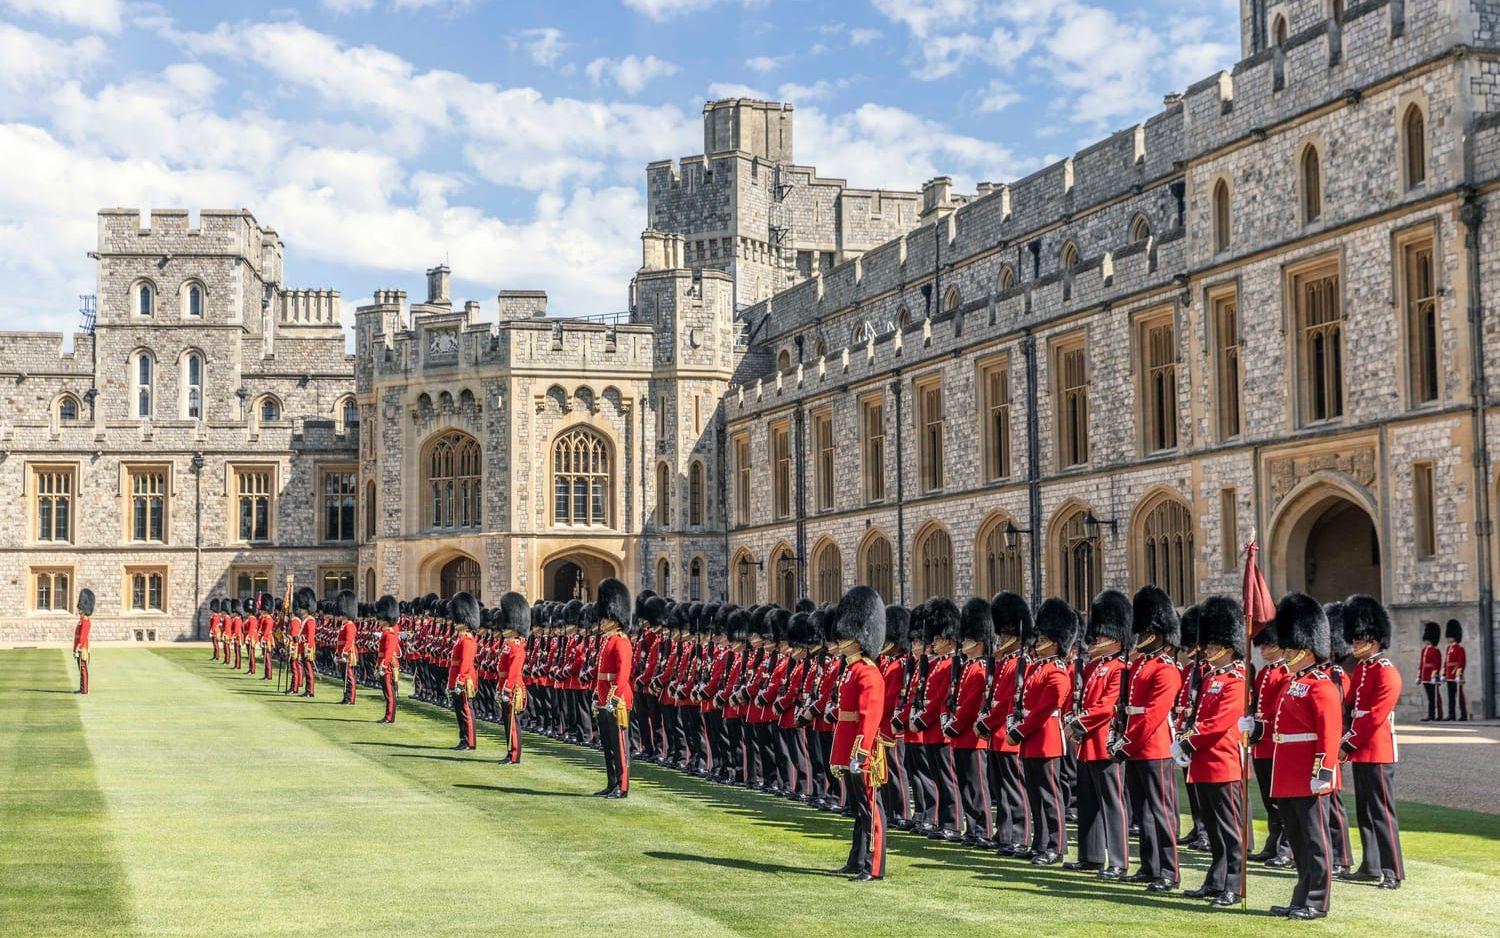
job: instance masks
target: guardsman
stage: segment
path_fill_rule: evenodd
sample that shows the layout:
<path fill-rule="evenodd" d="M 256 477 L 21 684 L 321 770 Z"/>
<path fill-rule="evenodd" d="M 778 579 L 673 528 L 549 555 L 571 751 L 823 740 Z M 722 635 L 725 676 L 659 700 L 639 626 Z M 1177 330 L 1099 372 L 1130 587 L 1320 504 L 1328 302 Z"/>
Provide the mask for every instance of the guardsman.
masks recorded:
<path fill-rule="evenodd" d="M 1057 863 L 1066 850 L 1066 804 L 1062 796 L 1058 776 L 1063 751 L 1062 714 L 1071 708 L 1072 680 L 1063 654 L 1077 642 L 1078 616 L 1062 599 L 1049 598 L 1041 605 L 1036 618 L 1032 648 L 1033 659 L 1024 679 L 1020 708 L 1007 718 L 1005 733 L 1011 743 L 1019 747 L 1032 827 L 1029 857 L 1023 853 L 1014 856 L 1029 858 L 1034 865 L 1051 865 Z"/>
<path fill-rule="evenodd" d="M 848 662 L 839 688 L 837 718 L 830 760 L 830 771 L 846 783 L 854 818 L 851 848 L 845 865 L 835 872 L 849 875 L 851 881 L 864 882 L 883 879 L 885 868 L 885 821 L 879 793 L 885 782 L 889 750 L 879 739 L 884 708 L 884 681 L 874 660 L 885 644 L 885 607 L 879 594 L 866 586 L 857 586 L 844 595 L 837 608 L 835 623 L 838 653 Z"/>
<path fill-rule="evenodd" d="M 1276 630 L 1267 626 L 1254 636 L 1252 643 L 1260 652 L 1263 666 L 1255 676 L 1252 714 L 1246 717 L 1251 746 L 1252 763 L 1266 819 L 1268 835 L 1263 849 L 1247 859 L 1274 868 L 1284 868 L 1291 865 L 1291 851 L 1284 832 L 1279 809 L 1270 791 L 1275 747 L 1274 718 L 1280 697 L 1289 682 L 1289 672 L 1284 661 L 1284 654 L 1276 642 Z"/>
<path fill-rule="evenodd" d="M 380 722 L 390 724 L 395 723 L 399 688 L 401 651 L 398 624 L 400 613 L 399 603 L 393 596 L 384 595 L 375 604 L 375 615 L 382 623 L 376 660 L 378 673 L 381 678 L 386 710 Z"/>
<path fill-rule="evenodd" d="M 1331 655 L 1322 666 L 1339 693 L 1341 734 L 1347 727 L 1349 707 L 1353 692 L 1352 675 L 1352 651 L 1345 636 L 1343 624 L 1344 605 L 1341 601 L 1324 604 L 1324 611 L 1329 623 Z M 1347 876 L 1353 863 L 1348 818 L 1340 792 L 1336 792 L 1326 800 L 1329 813 L 1329 826 L 1332 849 L 1332 874 L 1341 879 Z"/>
<path fill-rule="evenodd" d="M 600 632 L 603 637 L 592 695 L 600 730 L 600 741 L 604 756 L 607 780 L 606 788 L 595 794 L 606 798 L 621 799 L 629 796 L 629 717 L 633 696 L 631 677 L 632 650 L 631 641 L 625 633 L 631 622 L 632 602 L 628 588 L 616 578 L 606 578 L 599 583 L 596 602 Z"/>
<path fill-rule="evenodd" d="M 310 587 L 304 587 L 297 590 L 293 605 L 301 605 L 304 625 L 299 657 L 301 658 L 304 681 L 302 696 L 310 698 L 315 697 L 315 664 L 318 651 L 317 631 L 318 623 L 315 613 L 318 603 L 315 592 Z"/>
<path fill-rule="evenodd" d="M 220 601 L 217 597 L 209 600 L 210 615 L 209 620 L 209 629 L 213 651 L 212 660 L 220 660 L 220 646 L 222 622 L 222 616 L 220 612 Z"/>
<path fill-rule="evenodd" d="M 1344 878 L 1357 882 L 1374 882 L 1384 889 L 1398 889 L 1405 876 L 1396 809 L 1395 786 L 1396 747 L 1394 729 L 1396 707 L 1403 683 L 1398 669 L 1385 654 L 1392 637 L 1392 624 L 1386 608 L 1375 598 L 1357 594 L 1345 601 L 1344 630 L 1351 646 L 1354 659 L 1351 723 L 1342 740 L 1343 757 L 1353 770 L 1357 818 L 1364 861 Z"/>
<path fill-rule="evenodd" d="M 303 638 L 304 610 L 300 608 L 298 601 L 300 590 L 293 597 L 291 613 L 287 628 L 288 656 L 287 667 L 289 678 L 284 694 L 300 694 L 302 690 L 301 646 Z"/>
<path fill-rule="evenodd" d="M 730 662 L 728 632 L 729 619 L 739 608 L 734 604 L 724 604 L 710 627 L 710 661 L 700 689 L 700 707 L 709 745 L 709 757 L 712 769 L 708 777 L 722 782 L 730 779 L 730 766 L 733 761 L 730 757 L 721 694 L 724 687 Z M 638 599 L 636 629 L 640 631 L 642 623 L 639 617 L 642 606 Z M 636 661 L 641 660 L 641 653 L 636 651 Z"/>
<path fill-rule="evenodd" d="M 231 666 L 237 671 L 241 666 L 241 647 L 243 636 L 243 621 L 240 616 L 240 598 L 232 598 L 228 600 L 229 606 L 229 616 L 227 630 L 227 639 L 233 651 L 232 666 L 227 649 L 224 658 L 224 663 Z"/>
<path fill-rule="evenodd" d="M 1167 593 L 1152 584 L 1139 589 L 1133 600 L 1132 625 L 1135 640 L 1128 683 L 1125 732 L 1126 777 L 1133 821 L 1140 827 L 1140 862 L 1136 873 L 1126 878 L 1127 882 L 1146 883 L 1149 891 L 1163 893 L 1176 889 L 1179 879 L 1177 844 L 1179 817 L 1177 790 L 1171 757 L 1172 729 L 1171 712 L 1183 679 L 1175 660 L 1175 648 L 1181 642 L 1180 620 Z"/>
<path fill-rule="evenodd" d="M 519 716 L 526 708 L 526 691 L 523 679 L 523 672 L 526 662 L 526 638 L 530 635 L 532 618 L 531 607 L 520 593 L 507 592 L 500 599 L 497 624 L 501 631 L 503 643 L 497 670 L 499 676 L 497 690 L 501 711 L 501 721 L 506 727 L 508 750 L 501 764 L 517 764 L 521 761 L 522 747 Z"/>
<path fill-rule="evenodd" d="M 89 675 L 91 616 L 95 607 L 95 596 L 91 589 L 85 588 L 78 593 L 77 605 L 79 616 L 73 641 L 73 653 L 79 672 L 79 681 L 78 694 L 87 695 L 89 687 Z"/>
<path fill-rule="evenodd" d="M 475 668 L 477 646 L 473 630 L 477 628 L 480 620 L 480 608 L 476 599 L 468 592 L 459 592 L 448 603 L 448 614 L 459 633 L 449 658 L 447 682 L 447 690 L 453 704 L 460 739 L 454 749 L 468 751 L 476 748 L 475 726 L 472 701 L 477 689 L 477 674 Z"/>
<path fill-rule="evenodd" d="M 1278 603 L 1274 624 L 1291 676 L 1285 692 L 1281 695 L 1275 718 L 1276 751 L 1273 768 L 1272 796 L 1277 799 L 1297 871 L 1297 882 L 1288 906 L 1271 906 L 1272 914 L 1306 921 L 1325 917 L 1329 911 L 1332 874 L 1332 855 L 1326 798 L 1339 790 L 1338 756 L 1342 735 L 1341 705 L 1337 688 L 1320 664 L 1330 656 L 1329 624 L 1322 606 L 1305 594 L 1291 593 Z"/>
<path fill-rule="evenodd" d="M 915 664 L 910 653 L 910 618 L 906 608 L 889 604 L 886 608 L 886 637 L 879 662 L 885 695 L 880 734 L 882 744 L 887 746 L 890 756 L 887 762 L 888 779 L 880 792 L 888 826 L 904 830 L 910 825 L 907 797 L 908 787 L 905 768 L 903 735 L 897 728 L 897 713 L 902 710 L 915 673 Z M 818 735 L 809 727 L 810 740 Z M 831 662 L 825 660 L 824 669 L 831 667 Z"/>
<path fill-rule="evenodd" d="M 985 704 L 992 664 L 990 657 L 994 647 L 994 628 L 990 603 L 981 597 L 970 597 L 961 609 L 956 662 L 962 662 L 955 683 L 951 684 L 941 723 L 943 732 L 951 747 L 965 830 L 964 845 L 994 850 L 988 780 L 989 770 L 989 740 L 975 731 L 978 718 Z"/>
<path fill-rule="evenodd" d="M 844 803 L 841 784 L 832 774 L 829 761 L 837 719 L 835 697 L 848 662 L 832 648 L 837 642 L 833 618 L 829 612 L 814 613 L 814 620 L 821 633 L 827 653 L 813 704 L 813 720 L 808 732 L 817 739 L 817 748 L 820 755 L 817 770 L 818 796 L 813 799 L 812 806 L 825 811 L 840 811 Z"/>
<path fill-rule="evenodd" d="M 1443 674 L 1447 689 L 1448 712 L 1447 719 L 1451 721 L 1460 720 L 1465 722 L 1469 720 L 1468 703 L 1464 685 L 1464 674 L 1467 662 L 1466 651 L 1462 644 L 1463 632 L 1461 623 L 1456 619 L 1448 619 L 1445 628 L 1445 635 L 1449 642 L 1444 651 Z"/>
<path fill-rule="evenodd" d="M 1076 744 L 1080 769 L 1078 791 L 1078 859 L 1063 865 L 1067 870 L 1096 873 L 1101 880 L 1119 880 L 1126 874 L 1129 852 L 1126 788 L 1123 763 L 1111 757 L 1108 744 L 1111 729 L 1117 714 L 1122 684 L 1128 669 L 1126 661 L 1133 643 L 1131 601 L 1119 590 L 1104 590 L 1091 602 L 1086 639 L 1089 660 L 1084 671 L 1082 697 L 1065 723 Z"/>
<path fill-rule="evenodd" d="M 988 703 L 978 722 L 980 732 L 990 737 L 990 789 L 996 815 L 995 839 L 999 856 L 1012 857 L 1026 854 L 1030 849 L 1029 815 L 1019 747 L 1009 741 L 1004 730 L 1023 688 L 1017 684 L 1025 667 L 1025 654 L 1032 641 L 1033 621 L 1030 607 L 1024 598 L 1014 592 L 1000 591 L 990 603 L 997 644 L 994 653 L 995 671 Z"/>
<path fill-rule="evenodd" d="M 357 628 L 355 620 L 358 612 L 358 604 L 354 593 L 350 590 L 341 590 L 335 598 L 335 613 L 339 619 L 336 658 L 342 665 L 344 684 L 344 693 L 341 704 L 352 705 L 356 703 L 356 685 L 355 670 L 358 663 Z"/>
<path fill-rule="evenodd" d="M 799 723 L 799 714 L 810 663 L 810 650 L 815 640 L 821 643 L 821 636 L 809 612 L 796 612 L 790 619 L 786 642 L 789 665 L 786 679 L 774 705 L 776 716 L 775 730 L 778 742 L 776 753 L 780 766 L 781 788 L 785 797 L 795 800 L 811 800 L 804 795 L 810 788 L 810 770 L 808 748 Z"/>
<path fill-rule="evenodd" d="M 1423 623 L 1423 644 L 1420 655 L 1418 677 L 1427 698 L 1427 715 L 1421 722 L 1429 722 L 1443 719 L 1443 708 L 1440 692 L 1443 681 L 1443 656 L 1439 646 L 1441 631 L 1435 620 Z"/>
<path fill-rule="evenodd" d="M 750 744 L 744 720 L 746 709 L 744 686 L 754 665 L 750 644 L 753 608 L 733 611 L 726 621 L 729 659 L 723 685 L 719 692 L 722 704 L 729 757 L 726 769 L 729 774 L 726 780 L 729 784 L 744 785 L 747 777 L 746 754 Z M 657 641 L 658 651 L 655 657 L 659 657 L 666 640 L 659 636 Z"/>
<path fill-rule="evenodd" d="M 260 643 L 260 629 L 261 625 L 260 612 L 264 594 L 255 594 L 247 602 L 244 619 L 243 637 L 246 654 L 246 673 L 253 676 L 256 670 L 256 653 Z"/>
<path fill-rule="evenodd" d="M 1238 874 L 1244 860 L 1241 832 L 1244 791 L 1242 787 L 1243 753 L 1239 723 L 1245 712 L 1245 679 L 1241 651 L 1245 646 L 1245 615 L 1238 602 L 1228 597 L 1211 597 L 1199 607 L 1196 629 L 1206 668 L 1180 737 L 1172 749 L 1174 759 L 1187 769 L 1187 781 L 1197 792 L 1201 821 L 1210 846 L 1211 861 L 1202 887 L 1183 893 L 1190 898 L 1206 899 L 1216 907 L 1231 907 L 1239 901 Z"/>
<path fill-rule="evenodd" d="M 1174 740 L 1182 735 L 1195 701 L 1199 700 L 1204 678 L 1208 668 L 1204 661 L 1198 633 L 1199 604 L 1192 604 L 1183 610 L 1181 616 L 1181 643 L 1177 651 L 1178 666 L 1182 676 L 1182 684 L 1173 714 Z M 1189 831 L 1178 838 L 1179 847 L 1207 852 L 1210 847 L 1199 806 L 1197 787 L 1185 783 L 1189 806 L 1191 825 Z M 1188 763 L 1179 762 L 1186 780 Z"/>
<path fill-rule="evenodd" d="M 918 744 L 926 782 L 935 787 L 928 827 L 923 830 L 929 838 L 957 842 L 963 838 L 959 829 L 962 822 L 956 770 L 941 725 L 941 711 L 949 695 L 956 653 L 956 640 L 960 631 L 960 611 L 949 599 L 939 597 L 927 600 L 924 627 L 927 639 L 929 666 L 921 700 L 922 706 L 913 708 L 910 726 L 919 733 Z"/>
<path fill-rule="evenodd" d="M 262 680 L 269 681 L 274 679 L 272 660 L 275 640 L 275 619 L 273 615 L 276 600 L 268 593 L 263 593 L 261 597 L 259 621 L 259 637 L 263 666 Z"/>

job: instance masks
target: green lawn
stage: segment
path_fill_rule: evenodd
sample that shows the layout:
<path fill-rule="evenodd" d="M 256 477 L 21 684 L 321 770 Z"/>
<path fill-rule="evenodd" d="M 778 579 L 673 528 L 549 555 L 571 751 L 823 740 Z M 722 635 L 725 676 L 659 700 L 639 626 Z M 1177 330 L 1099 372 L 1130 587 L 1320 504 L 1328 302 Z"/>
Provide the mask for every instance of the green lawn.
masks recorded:
<path fill-rule="evenodd" d="M 378 725 L 379 695 L 363 692 L 358 708 L 337 706 L 338 688 L 330 683 L 317 701 L 283 698 L 270 685 L 224 670 L 199 649 L 97 651 L 90 697 L 72 696 L 72 660 L 61 650 L 0 651 L 0 935 L 581 933 L 646 934 L 949 934 L 1019 928 L 1057 932 L 1279 933 L 1307 928 L 1336 933 L 1476 934 L 1500 918 L 1500 817 L 1407 804 L 1402 815 L 1409 879 L 1400 893 L 1337 885 L 1333 918 L 1312 927 L 1270 919 L 1262 910 L 1290 895 L 1291 877 L 1260 870 L 1251 877 L 1251 916 L 1169 898 L 895 833 L 886 883 L 857 886 L 819 872 L 844 862 L 847 820 L 639 765 L 628 802 L 605 802 L 586 797 L 603 783 L 599 754 L 528 736 L 525 763 L 503 768 L 494 728 L 483 724 L 480 751 L 455 754 L 451 716 L 423 705 L 404 703 L 396 726 Z M 1193 854 L 1183 880 L 1201 882 L 1202 858 Z"/>

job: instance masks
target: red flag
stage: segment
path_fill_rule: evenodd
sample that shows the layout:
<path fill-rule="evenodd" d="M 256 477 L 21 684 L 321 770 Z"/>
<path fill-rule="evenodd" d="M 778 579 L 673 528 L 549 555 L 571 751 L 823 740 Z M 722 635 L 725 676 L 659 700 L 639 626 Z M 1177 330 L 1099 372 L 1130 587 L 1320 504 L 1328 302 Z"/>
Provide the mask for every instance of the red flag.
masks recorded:
<path fill-rule="evenodd" d="M 1255 560 L 1260 548 L 1252 537 L 1251 542 L 1245 546 L 1245 567 L 1243 581 L 1243 605 L 1250 638 L 1254 637 L 1275 619 L 1275 605 L 1265 580 Z"/>

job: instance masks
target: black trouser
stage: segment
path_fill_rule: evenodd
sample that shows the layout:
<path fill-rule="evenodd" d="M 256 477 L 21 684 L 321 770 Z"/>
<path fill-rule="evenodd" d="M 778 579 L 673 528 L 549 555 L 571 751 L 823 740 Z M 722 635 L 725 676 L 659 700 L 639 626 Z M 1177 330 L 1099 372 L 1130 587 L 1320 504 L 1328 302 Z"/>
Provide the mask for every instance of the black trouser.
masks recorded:
<path fill-rule="evenodd" d="M 988 758 L 986 750 L 953 748 L 952 753 L 961 801 L 963 821 L 969 837 L 989 841 L 992 835 L 988 778 Z"/>
<path fill-rule="evenodd" d="M 1140 857 L 1139 872 L 1154 879 L 1179 880 L 1177 851 L 1178 815 L 1178 800 L 1172 761 L 1168 759 L 1130 760 L 1125 765 L 1132 820 L 1139 825 Z"/>
<path fill-rule="evenodd" d="M 732 780 L 738 783 L 744 783 L 746 776 L 746 754 L 744 736 L 744 722 L 742 717 L 723 717 L 726 752 L 726 765 Z"/>
<path fill-rule="evenodd" d="M 1021 759 L 1032 827 L 1031 848 L 1035 853 L 1052 853 L 1060 855 L 1066 851 L 1065 809 L 1059 779 L 1060 757 L 1047 758 L 1025 758 Z"/>
<path fill-rule="evenodd" d="M 759 737 L 761 724 L 756 724 L 746 718 L 741 720 L 741 736 L 744 755 L 745 771 L 744 783 L 750 787 L 761 787 L 764 783 L 764 776 L 768 768 L 762 764 L 762 754 Z"/>
<path fill-rule="evenodd" d="M 996 815 L 993 839 L 1000 844 L 1024 845 L 1029 842 L 1029 815 L 1020 757 L 1016 752 L 990 751 L 990 789 Z"/>
<path fill-rule="evenodd" d="M 935 827 L 937 800 L 936 781 L 930 773 L 925 744 L 908 742 L 906 748 L 906 760 L 912 795 L 912 817 L 916 823 Z"/>
<path fill-rule="evenodd" d="M 757 723 L 757 739 L 761 752 L 761 765 L 764 785 L 775 787 L 780 784 L 780 767 L 778 762 L 777 745 L 778 728 L 774 722 Z"/>
<path fill-rule="evenodd" d="M 1104 759 L 1080 762 L 1078 793 L 1078 818 L 1077 832 L 1079 861 L 1122 870 L 1128 866 L 1129 847 L 1124 763 Z"/>
<path fill-rule="evenodd" d="M 1268 836 L 1264 852 L 1280 857 L 1290 857 L 1291 849 L 1284 831 L 1278 801 L 1270 796 L 1273 760 L 1269 758 L 1255 758 L 1253 762 L 1255 775 L 1267 821 Z"/>
<path fill-rule="evenodd" d="M 844 774 L 850 795 L 850 802 L 854 810 L 854 819 L 851 848 L 846 867 L 851 872 L 868 874 L 874 877 L 883 877 L 885 867 L 886 827 L 880 800 L 880 790 L 870 784 L 869 774 L 862 772 Z"/>
<path fill-rule="evenodd" d="M 842 785 L 834 778 L 829 761 L 832 754 L 833 730 L 818 730 L 813 734 L 818 738 L 819 756 L 815 764 L 816 777 L 820 781 L 822 796 L 829 800 L 840 800 L 842 796 Z"/>
<path fill-rule="evenodd" d="M 1353 865 L 1352 851 L 1350 845 L 1349 822 L 1339 789 L 1329 793 L 1328 801 L 1331 850 L 1331 862 L 1339 866 L 1347 868 Z"/>
<path fill-rule="evenodd" d="M 711 764 L 708 768 L 716 775 L 721 774 L 729 764 L 729 760 L 725 738 L 725 725 L 722 711 L 717 709 L 703 711 L 702 716 L 705 726 L 705 731 L 708 742 L 708 751 Z"/>
<path fill-rule="evenodd" d="M 1463 686 L 1461 682 L 1449 681 L 1447 685 L 1448 709 L 1448 720 L 1456 720 L 1469 721 L 1469 716 L 1466 695 L 1461 694 Z"/>
<path fill-rule="evenodd" d="M 1357 822 L 1361 836 L 1363 858 L 1359 872 L 1404 879 L 1404 868 L 1395 800 L 1395 765 L 1391 763 L 1375 763 L 1355 762 L 1353 766 Z"/>
<path fill-rule="evenodd" d="M 1076 810 L 1076 803 L 1075 799 L 1079 773 L 1078 761 L 1072 752 L 1065 751 L 1059 766 L 1059 782 L 1065 814 L 1071 809 Z"/>
<path fill-rule="evenodd" d="M 622 711 L 618 716 L 613 708 L 606 707 L 598 711 L 601 747 L 603 751 L 608 789 L 628 794 L 629 772 L 628 724 L 629 720 L 628 711 Z"/>
<path fill-rule="evenodd" d="M 513 699 L 501 702 L 501 721 L 506 728 L 507 744 L 507 759 L 513 763 L 519 763 L 521 758 L 521 737 L 518 716 Z"/>
<path fill-rule="evenodd" d="M 775 739 L 779 771 L 779 787 L 788 792 L 797 793 L 806 786 L 808 779 L 808 753 L 801 729 L 786 728 L 773 723 L 773 734 Z"/>
<path fill-rule="evenodd" d="M 683 759 L 682 734 L 679 719 L 679 707 L 669 704 L 663 704 L 661 709 L 664 734 L 665 750 L 662 754 L 664 760 L 671 763 L 679 762 Z"/>
<path fill-rule="evenodd" d="M 453 704 L 459 736 L 459 744 L 471 748 L 476 748 L 475 730 L 472 706 L 468 695 L 461 690 L 455 690 L 452 694 Z"/>
<path fill-rule="evenodd" d="M 684 727 L 684 733 L 688 751 L 688 766 L 690 770 L 705 771 L 709 763 L 701 709 L 692 703 L 681 708 L 681 715 Z"/>
<path fill-rule="evenodd" d="M 1242 836 L 1242 792 L 1239 782 L 1207 782 L 1191 784 L 1190 790 L 1196 789 L 1205 832 L 1210 843 L 1211 857 L 1203 888 L 1214 893 L 1232 892 L 1239 895 L 1239 873 L 1243 864 L 1244 848 Z"/>
<path fill-rule="evenodd" d="M 1443 711 L 1441 698 L 1438 691 L 1438 685 L 1434 683 L 1423 683 L 1423 687 L 1427 698 L 1427 720 L 1443 720 Z"/>
<path fill-rule="evenodd" d="M 1323 802 L 1324 796 L 1304 796 L 1278 799 L 1286 835 L 1291 845 L 1297 871 L 1297 882 L 1290 901 L 1290 907 L 1305 907 L 1328 912 L 1330 897 L 1332 851 L 1328 825 L 1329 810 Z"/>
<path fill-rule="evenodd" d="M 961 830 L 962 821 L 960 797 L 956 770 L 951 749 L 946 743 L 924 744 L 929 773 L 936 783 L 937 796 L 935 821 L 939 827 L 957 832 Z"/>
<path fill-rule="evenodd" d="M 655 753 L 656 745 L 653 735 L 653 728 L 655 724 L 655 698 L 646 693 L 637 693 L 635 700 L 636 706 L 636 719 L 632 724 L 631 742 L 633 752 L 649 759 Z"/>
<path fill-rule="evenodd" d="M 1187 837 L 1191 840 L 1195 840 L 1204 835 L 1203 817 L 1200 812 L 1199 791 L 1194 784 L 1186 783 L 1187 769 L 1183 768 L 1182 771 L 1187 791 L 1190 811 L 1191 827 Z"/>
<path fill-rule="evenodd" d="M 888 778 L 881 791 L 882 806 L 885 812 L 888 826 L 899 820 L 904 822 L 910 818 L 907 796 L 908 786 L 906 763 L 906 743 L 898 739 L 888 757 Z M 814 765 L 827 762 L 827 754 L 824 753 L 813 758 Z M 820 790 L 822 786 L 822 774 L 818 773 L 815 777 Z M 810 743 L 818 736 L 814 733 L 809 733 Z M 815 789 L 815 795 L 821 796 L 825 792 Z"/>

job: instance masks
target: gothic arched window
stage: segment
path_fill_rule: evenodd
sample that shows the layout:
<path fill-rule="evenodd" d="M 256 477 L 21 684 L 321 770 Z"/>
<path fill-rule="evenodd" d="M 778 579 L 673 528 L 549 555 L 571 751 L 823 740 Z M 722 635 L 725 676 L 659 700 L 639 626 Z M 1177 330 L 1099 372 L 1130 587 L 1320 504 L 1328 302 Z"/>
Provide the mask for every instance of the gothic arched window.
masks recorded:
<path fill-rule="evenodd" d="M 562 525 L 607 525 L 610 484 L 609 456 L 605 441 L 593 431 L 579 427 L 559 437 L 553 447 L 554 523 Z"/>
<path fill-rule="evenodd" d="M 477 527 L 481 522 L 481 448 L 473 437 L 457 432 L 447 432 L 430 444 L 424 464 L 426 499 L 426 528 L 458 528 Z"/>

